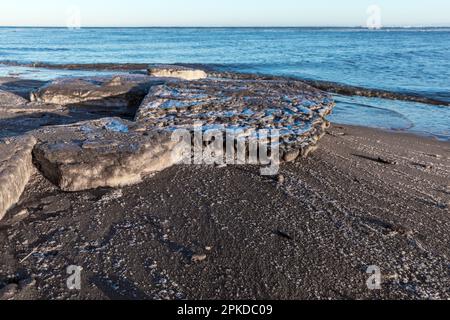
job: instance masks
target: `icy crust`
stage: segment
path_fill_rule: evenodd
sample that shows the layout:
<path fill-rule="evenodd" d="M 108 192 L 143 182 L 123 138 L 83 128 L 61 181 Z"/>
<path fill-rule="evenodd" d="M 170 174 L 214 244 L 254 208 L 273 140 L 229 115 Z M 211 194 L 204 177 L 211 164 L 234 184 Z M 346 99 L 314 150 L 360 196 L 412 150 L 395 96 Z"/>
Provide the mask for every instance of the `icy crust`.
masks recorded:
<path fill-rule="evenodd" d="M 135 121 L 144 122 L 147 126 L 165 128 L 169 130 L 184 129 L 196 129 L 200 127 L 204 130 L 221 129 L 240 131 L 249 136 L 254 135 L 256 130 L 268 130 L 281 138 L 281 149 L 285 153 L 295 150 L 306 150 L 308 146 L 315 145 L 324 132 L 329 123 L 323 118 L 330 113 L 334 104 L 328 95 L 299 81 L 285 80 L 238 80 L 209 79 L 204 80 L 185 82 L 177 81 L 170 81 L 165 84 L 153 87 L 138 110 Z"/>

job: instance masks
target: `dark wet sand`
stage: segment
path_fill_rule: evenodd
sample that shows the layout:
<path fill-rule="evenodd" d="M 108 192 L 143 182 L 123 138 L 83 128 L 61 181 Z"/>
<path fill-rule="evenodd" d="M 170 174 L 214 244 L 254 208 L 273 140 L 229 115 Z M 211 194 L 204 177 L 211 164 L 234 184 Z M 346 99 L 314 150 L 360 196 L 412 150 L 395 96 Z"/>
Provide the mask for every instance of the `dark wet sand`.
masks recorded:
<path fill-rule="evenodd" d="M 17 207 L 10 211 L 0 227 L 0 288 L 6 284 L 34 278 L 14 298 L 65 299 L 185 299 L 413 299 L 450 298 L 450 144 L 407 134 L 392 133 L 371 129 L 335 125 L 320 143 L 320 147 L 310 158 L 281 166 L 282 178 L 260 177 L 258 168 L 229 166 L 225 168 L 178 166 L 149 178 L 142 184 L 117 190 L 104 189 L 77 193 L 62 193 L 36 173 Z M 83 266 L 81 291 L 69 291 L 66 286 L 66 268 L 69 264 Z M 383 275 L 382 290 L 368 291 L 366 269 L 371 265 L 378 265 Z M 203 261 L 192 262 L 193 257 Z"/>

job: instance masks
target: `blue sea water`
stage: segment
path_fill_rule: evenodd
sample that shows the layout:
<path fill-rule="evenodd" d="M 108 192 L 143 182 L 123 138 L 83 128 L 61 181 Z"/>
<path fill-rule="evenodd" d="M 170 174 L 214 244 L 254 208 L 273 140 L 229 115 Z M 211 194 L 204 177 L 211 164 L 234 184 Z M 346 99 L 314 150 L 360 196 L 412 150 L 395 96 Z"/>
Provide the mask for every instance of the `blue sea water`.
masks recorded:
<path fill-rule="evenodd" d="M 13 61 L 21 63 L 40 62 L 54 64 L 81 63 L 195 63 L 211 65 L 222 70 L 259 73 L 329 81 L 358 86 L 426 96 L 450 102 L 450 28 L 419 28 L 405 29 L 395 28 L 372 31 L 356 28 L 124 28 L 117 29 L 105 28 L 71 30 L 62 28 L 0 28 L 0 61 Z M 433 106 L 416 103 L 356 97 L 337 97 L 338 105 L 331 120 L 336 122 L 412 131 L 435 136 L 441 139 L 450 139 L 450 107 Z M 0 65 L 0 76 L 10 74 L 41 78 L 74 75 L 73 71 L 55 70 L 49 71 Z"/>

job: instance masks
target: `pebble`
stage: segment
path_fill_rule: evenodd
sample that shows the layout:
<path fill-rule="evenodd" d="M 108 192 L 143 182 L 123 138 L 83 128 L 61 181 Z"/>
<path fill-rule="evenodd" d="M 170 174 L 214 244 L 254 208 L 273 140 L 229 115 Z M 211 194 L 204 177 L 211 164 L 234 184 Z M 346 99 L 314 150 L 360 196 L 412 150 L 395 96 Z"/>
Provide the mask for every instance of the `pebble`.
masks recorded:
<path fill-rule="evenodd" d="M 18 285 L 16 284 L 10 284 L 4 287 L 5 288 L 0 289 L 0 300 L 8 300 L 14 297 L 18 291 Z"/>
<path fill-rule="evenodd" d="M 447 209 L 449 207 L 450 203 L 450 201 L 446 203 L 440 203 L 440 202 L 436 204 L 437 207 L 441 209 Z"/>
<path fill-rule="evenodd" d="M 299 156 L 300 154 L 300 150 L 294 150 L 287 152 L 284 156 L 284 161 L 288 162 L 292 162 L 296 160 Z"/>
<path fill-rule="evenodd" d="M 10 223 L 15 224 L 13 223 L 18 223 L 18 222 L 22 221 L 29 216 L 29 211 L 27 209 L 23 209 L 21 210 L 11 218 Z"/>
<path fill-rule="evenodd" d="M 398 164 L 397 161 L 394 160 L 381 157 L 378 157 L 377 160 L 377 162 L 384 164 L 391 165 L 396 165 Z"/>
<path fill-rule="evenodd" d="M 100 202 L 109 202 L 115 200 L 117 200 L 123 197 L 123 191 L 120 189 L 116 189 L 118 190 L 113 190 L 113 191 L 109 193 L 104 195 L 99 201 Z"/>
<path fill-rule="evenodd" d="M 205 260 L 206 260 L 207 256 L 206 254 L 195 254 L 197 255 L 193 255 L 191 260 L 193 261 L 191 262 L 201 262 Z"/>
<path fill-rule="evenodd" d="M 430 170 L 433 169 L 433 165 L 429 164 L 417 163 L 412 163 L 415 165 L 420 167 L 424 169 Z"/>
<path fill-rule="evenodd" d="M 27 289 L 35 286 L 36 284 L 36 280 L 33 278 L 29 278 L 27 279 L 21 280 L 19 283 L 19 285 L 22 290 L 26 290 Z"/>
<path fill-rule="evenodd" d="M 386 281 L 397 280 L 399 279 L 399 275 L 395 273 L 393 274 L 391 274 L 383 276 L 383 279 Z"/>
<path fill-rule="evenodd" d="M 278 175 L 277 180 L 277 181 L 279 184 L 283 184 L 285 181 L 285 177 L 282 175 Z"/>
<path fill-rule="evenodd" d="M 28 216 L 29 214 L 28 210 L 27 209 L 23 209 L 17 213 L 14 217 L 21 218 L 25 216 Z"/>
<path fill-rule="evenodd" d="M 327 133 L 332 136 L 337 137 L 341 137 L 346 135 L 346 133 L 342 132 L 333 132 L 335 131 L 330 132 L 328 131 Z"/>
<path fill-rule="evenodd" d="M 302 155 L 304 158 L 308 157 L 311 153 L 315 152 L 318 148 L 319 147 L 315 145 L 311 145 L 304 149 Z"/>

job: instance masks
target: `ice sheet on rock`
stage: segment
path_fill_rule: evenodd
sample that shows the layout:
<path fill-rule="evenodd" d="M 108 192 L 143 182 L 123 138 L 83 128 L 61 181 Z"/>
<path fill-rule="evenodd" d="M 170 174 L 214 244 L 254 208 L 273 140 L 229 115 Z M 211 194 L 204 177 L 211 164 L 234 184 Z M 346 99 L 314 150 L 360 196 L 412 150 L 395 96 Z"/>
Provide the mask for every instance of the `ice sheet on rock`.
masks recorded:
<path fill-rule="evenodd" d="M 289 149 L 309 140 L 315 141 L 314 137 L 319 136 L 323 133 L 325 120 L 324 116 L 330 113 L 334 104 L 328 95 L 299 81 L 285 80 L 239 80 L 207 79 L 196 81 L 170 81 L 164 85 L 153 87 L 138 110 L 136 117 L 137 121 L 146 123 L 149 127 L 154 126 L 174 130 L 178 128 L 193 128 L 201 125 L 205 131 L 215 127 L 252 129 L 259 130 L 279 130 Z"/>

